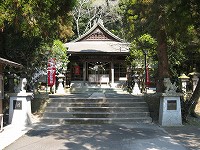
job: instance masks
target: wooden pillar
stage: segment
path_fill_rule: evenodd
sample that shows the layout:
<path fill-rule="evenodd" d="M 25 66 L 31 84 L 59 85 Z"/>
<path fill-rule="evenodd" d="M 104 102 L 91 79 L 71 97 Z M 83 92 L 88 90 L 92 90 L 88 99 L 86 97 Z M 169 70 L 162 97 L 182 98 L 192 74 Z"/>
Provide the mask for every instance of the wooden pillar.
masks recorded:
<path fill-rule="evenodd" d="M 114 64 L 115 63 L 111 62 L 111 86 L 114 86 Z"/>

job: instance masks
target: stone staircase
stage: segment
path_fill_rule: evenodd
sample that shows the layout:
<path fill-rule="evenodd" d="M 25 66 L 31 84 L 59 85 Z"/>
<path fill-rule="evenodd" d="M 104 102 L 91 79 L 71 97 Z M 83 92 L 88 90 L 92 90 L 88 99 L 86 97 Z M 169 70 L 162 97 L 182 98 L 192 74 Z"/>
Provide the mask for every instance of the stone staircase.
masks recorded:
<path fill-rule="evenodd" d="M 85 94 L 77 96 L 56 96 L 50 97 L 50 100 L 47 106 L 42 120 L 44 123 L 51 124 L 92 124 L 113 123 L 119 124 L 128 123 L 148 123 L 153 122 L 149 115 L 148 107 L 145 101 L 142 96 L 134 96 L 129 94 L 125 94 L 117 92 L 112 92 L 109 90 L 100 90 L 96 90 L 92 95 L 92 92 L 88 92 L 88 96 Z"/>

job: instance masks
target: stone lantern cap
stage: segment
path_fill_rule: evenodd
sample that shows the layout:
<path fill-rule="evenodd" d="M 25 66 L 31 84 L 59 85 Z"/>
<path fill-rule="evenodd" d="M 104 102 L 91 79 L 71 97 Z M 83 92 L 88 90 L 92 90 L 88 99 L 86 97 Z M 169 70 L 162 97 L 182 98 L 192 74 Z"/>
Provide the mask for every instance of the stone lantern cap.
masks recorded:
<path fill-rule="evenodd" d="M 183 73 L 180 77 L 179 75 L 179 79 L 184 80 L 188 80 L 190 77 L 187 76 Z"/>

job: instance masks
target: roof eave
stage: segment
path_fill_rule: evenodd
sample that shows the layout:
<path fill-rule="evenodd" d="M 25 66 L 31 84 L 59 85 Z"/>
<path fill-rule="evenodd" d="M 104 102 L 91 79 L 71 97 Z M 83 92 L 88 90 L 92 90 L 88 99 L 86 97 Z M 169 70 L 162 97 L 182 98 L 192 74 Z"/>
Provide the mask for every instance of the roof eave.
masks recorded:
<path fill-rule="evenodd" d="M 20 64 L 6 59 L 0 57 L 0 64 L 7 65 L 18 68 L 22 68 L 24 66 Z"/>

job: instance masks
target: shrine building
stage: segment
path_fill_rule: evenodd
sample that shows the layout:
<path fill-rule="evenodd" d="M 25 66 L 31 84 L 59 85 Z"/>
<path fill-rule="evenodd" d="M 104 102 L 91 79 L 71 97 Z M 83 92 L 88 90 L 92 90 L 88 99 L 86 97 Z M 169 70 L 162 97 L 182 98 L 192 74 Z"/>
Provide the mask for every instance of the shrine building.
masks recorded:
<path fill-rule="evenodd" d="M 129 43 L 127 43 L 123 40 L 116 36 L 105 28 L 102 21 L 98 21 L 89 31 L 75 40 L 69 43 L 65 43 L 65 47 L 67 47 L 67 51 L 69 55 L 70 64 L 69 64 L 67 78 L 72 82 L 88 84 L 107 84 L 113 87 L 117 85 L 121 81 L 127 81 L 127 66 L 125 60 L 126 57 L 129 53 Z"/>

